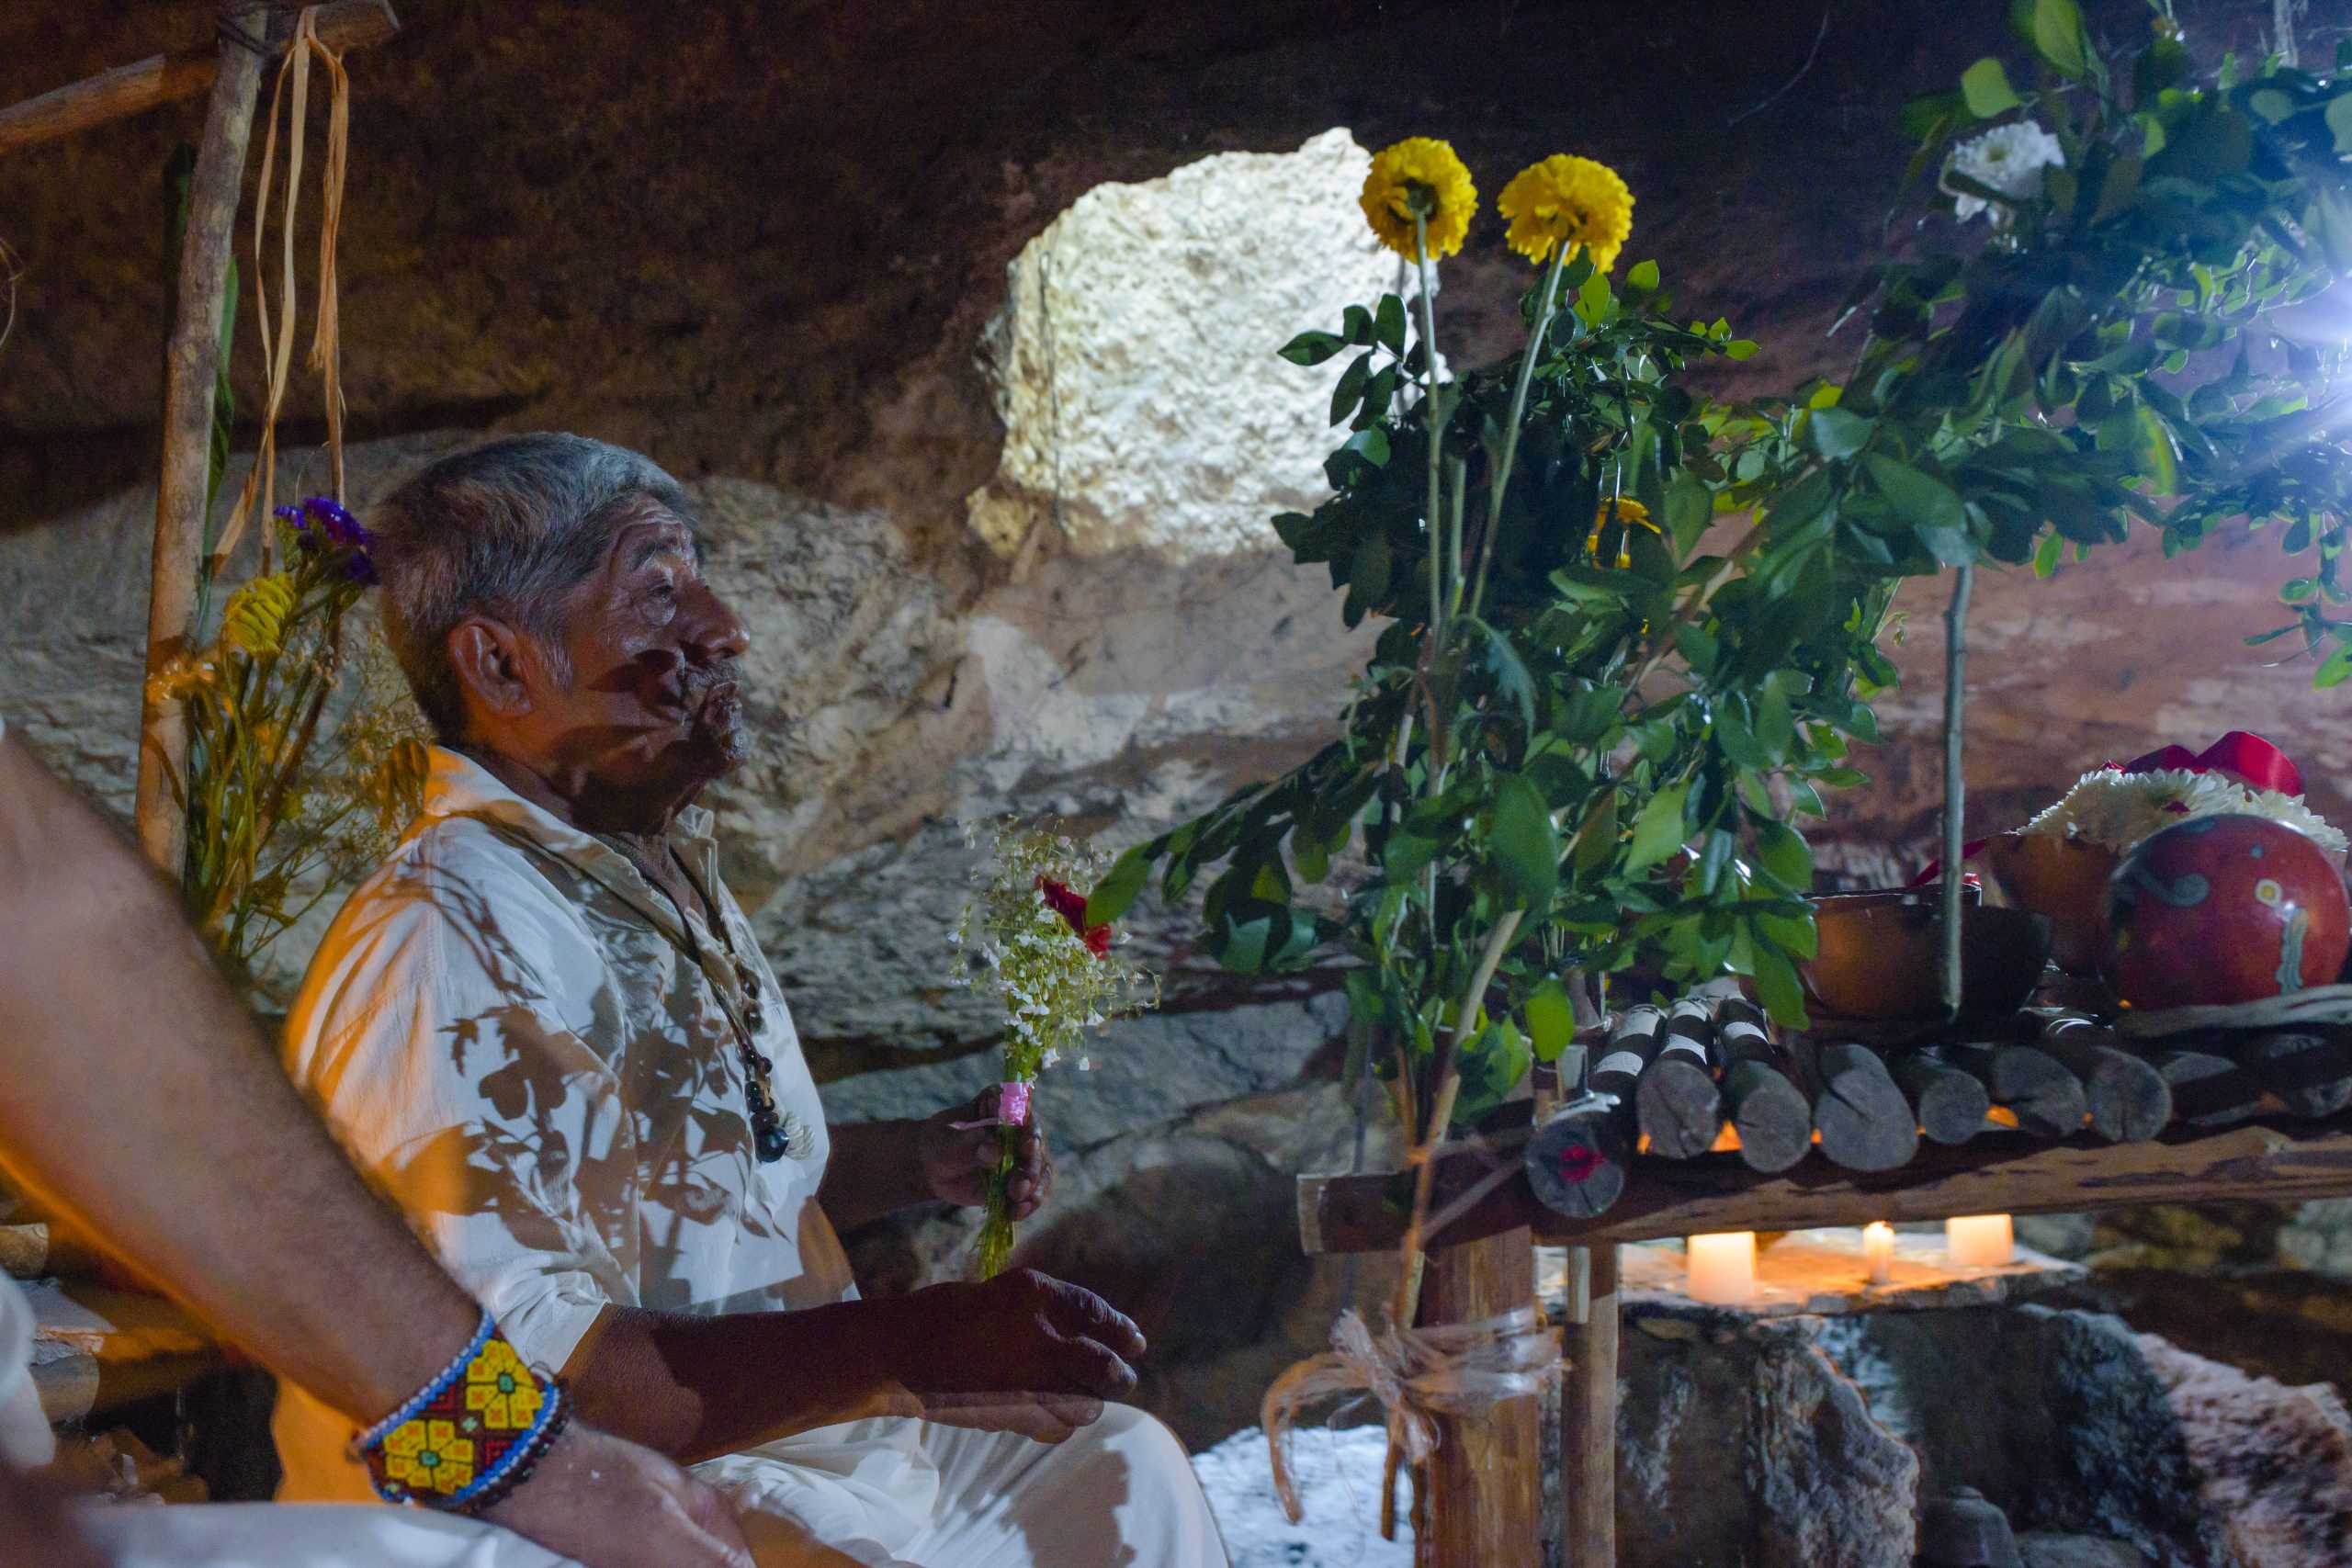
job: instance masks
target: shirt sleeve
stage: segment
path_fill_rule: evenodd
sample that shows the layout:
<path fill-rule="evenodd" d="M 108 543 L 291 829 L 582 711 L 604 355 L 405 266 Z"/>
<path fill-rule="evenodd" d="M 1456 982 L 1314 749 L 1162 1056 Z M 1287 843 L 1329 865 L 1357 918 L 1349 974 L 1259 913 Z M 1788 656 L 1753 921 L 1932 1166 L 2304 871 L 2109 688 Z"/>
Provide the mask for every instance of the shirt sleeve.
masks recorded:
<path fill-rule="evenodd" d="M 526 884 L 507 897 L 452 894 L 420 874 L 364 890 L 334 922 L 311 967 L 287 1033 L 289 1071 L 313 1099 L 352 1159 L 401 1208 L 451 1275 L 491 1312 L 526 1360 L 560 1370 L 608 1303 L 633 1301 L 636 1230 L 629 1130 L 613 1073 L 568 1022 L 556 997 L 595 995 L 600 975 L 566 988 L 557 985 L 584 956 L 568 948 L 561 921 L 534 916 L 547 896 Z"/>

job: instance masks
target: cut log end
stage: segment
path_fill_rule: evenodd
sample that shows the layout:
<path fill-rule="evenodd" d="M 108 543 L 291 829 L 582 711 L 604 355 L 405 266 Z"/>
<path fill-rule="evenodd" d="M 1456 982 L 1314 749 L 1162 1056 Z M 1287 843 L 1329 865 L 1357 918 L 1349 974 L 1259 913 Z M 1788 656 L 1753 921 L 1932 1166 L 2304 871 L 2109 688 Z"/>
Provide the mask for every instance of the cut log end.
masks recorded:
<path fill-rule="evenodd" d="M 1724 1120 L 1720 1092 L 1712 1076 L 1694 1061 L 1681 1056 L 1665 1056 L 1655 1062 L 1640 1079 L 1635 1096 L 1640 1129 L 1649 1139 L 1649 1153 L 1684 1160 L 1707 1152 L 1716 1143 Z"/>
<path fill-rule="evenodd" d="M 1814 1122 L 1825 1155 L 1838 1165 L 1861 1171 L 1889 1171 L 1909 1163 L 1918 1149 L 1918 1127 L 1911 1106 L 1877 1055 L 1860 1045 L 1836 1043 L 1820 1046 L 1815 1054 Z"/>

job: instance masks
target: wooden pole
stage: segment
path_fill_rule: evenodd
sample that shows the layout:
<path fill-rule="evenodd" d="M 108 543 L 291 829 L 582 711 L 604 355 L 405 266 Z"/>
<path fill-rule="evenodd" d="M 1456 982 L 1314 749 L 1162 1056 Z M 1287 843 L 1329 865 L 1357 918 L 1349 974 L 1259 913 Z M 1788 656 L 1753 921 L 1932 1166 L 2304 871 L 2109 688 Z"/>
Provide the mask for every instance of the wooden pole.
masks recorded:
<path fill-rule="evenodd" d="M 152 685 L 143 699 L 135 818 L 139 843 L 149 863 L 176 882 L 184 851 L 184 814 L 175 794 L 187 764 L 186 722 L 177 705 L 157 701 L 151 682 L 174 659 L 189 649 L 196 629 L 196 568 L 204 527 L 222 305 L 234 218 L 239 206 L 249 138 L 268 39 L 266 7 L 249 0 L 229 0 L 220 11 L 221 35 L 203 137 L 192 181 L 174 323 L 166 352 L 162 469 L 153 558 L 146 670 Z"/>
<path fill-rule="evenodd" d="M 1964 840 L 1963 710 L 1965 688 L 1965 625 L 1973 582 L 1973 565 L 1959 566 L 1946 616 L 1947 646 L 1945 697 L 1943 714 L 1943 862 L 1941 869 L 1941 994 L 1946 1018 L 1957 1019 L 1962 1008 L 1962 931 L 1964 891 Z"/>
<path fill-rule="evenodd" d="M 1614 1501 L 1620 1314 L 1617 1247 L 1605 1245 L 1571 1253 L 1571 1282 L 1581 1272 L 1584 1288 L 1573 1290 L 1565 1353 L 1569 1363 L 1562 1394 L 1561 1476 L 1566 1521 L 1566 1568 L 1615 1568 Z"/>
<path fill-rule="evenodd" d="M 156 55 L 0 109 L 0 156 L 197 95 L 216 85 L 220 51 L 209 47 L 172 55 Z M 397 21 L 386 0 L 331 0 L 319 10 L 318 31 L 322 42 L 338 53 L 388 40 L 397 29 Z"/>
<path fill-rule="evenodd" d="M 1416 1568 L 1543 1568 L 1543 1486 L 1540 1395 L 1530 1394 L 1500 1402 L 1478 1417 L 1441 1417 L 1439 1444 L 1428 1469 L 1426 1494 L 1416 1492 Z M 1420 1302 L 1422 1324 L 1472 1322 L 1534 1304 L 1534 1264 L 1530 1233 L 1525 1227 L 1429 1255 Z"/>

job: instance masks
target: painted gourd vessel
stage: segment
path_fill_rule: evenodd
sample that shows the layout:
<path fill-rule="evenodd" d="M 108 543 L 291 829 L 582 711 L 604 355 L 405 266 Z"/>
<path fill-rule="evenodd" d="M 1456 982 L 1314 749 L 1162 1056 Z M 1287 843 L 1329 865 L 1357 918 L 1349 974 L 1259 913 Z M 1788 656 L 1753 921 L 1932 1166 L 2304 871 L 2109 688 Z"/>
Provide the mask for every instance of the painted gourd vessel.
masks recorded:
<path fill-rule="evenodd" d="M 2188 819 L 2148 837 L 2126 858 L 2110 881 L 2103 908 L 2100 972 L 2119 998 L 2136 1010 L 2233 1005 L 2268 998 L 2335 980 L 2352 946 L 2352 906 L 2337 866 L 2313 839 L 2278 821 L 2254 816 L 2221 815 Z"/>

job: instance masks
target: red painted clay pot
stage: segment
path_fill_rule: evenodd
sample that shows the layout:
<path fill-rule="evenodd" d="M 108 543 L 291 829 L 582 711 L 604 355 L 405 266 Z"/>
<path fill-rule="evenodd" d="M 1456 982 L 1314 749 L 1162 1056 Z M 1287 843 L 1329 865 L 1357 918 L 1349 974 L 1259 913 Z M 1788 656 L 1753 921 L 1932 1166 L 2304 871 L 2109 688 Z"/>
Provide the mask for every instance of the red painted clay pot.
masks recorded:
<path fill-rule="evenodd" d="M 2241 1004 L 2334 981 L 2352 949 L 2352 908 L 2341 874 L 2324 852 L 2306 835 L 2266 818 L 2223 815 L 2189 819 L 2147 838 L 2127 857 L 2109 885 L 2102 919 L 2101 975 L 2121 1000 L 2141 1010 Z"/>

